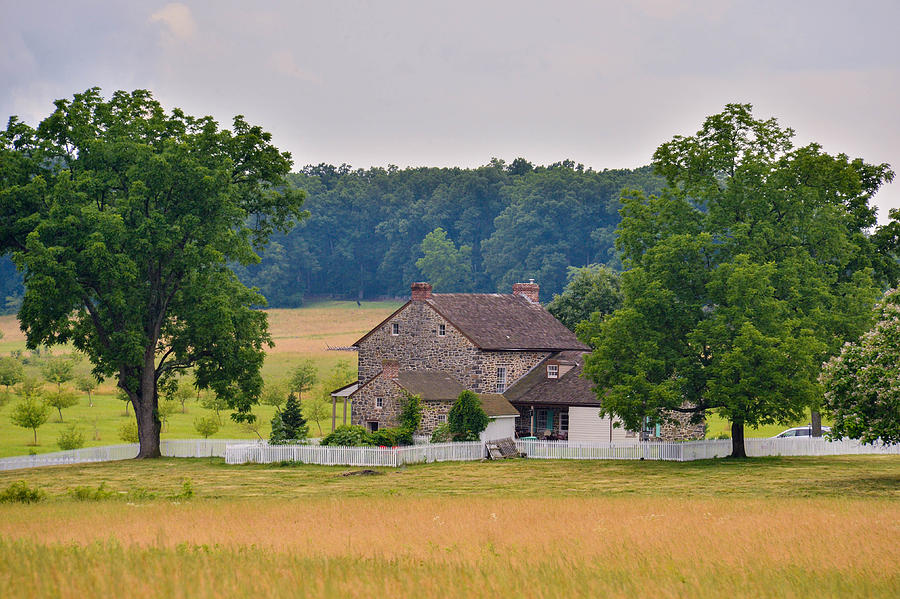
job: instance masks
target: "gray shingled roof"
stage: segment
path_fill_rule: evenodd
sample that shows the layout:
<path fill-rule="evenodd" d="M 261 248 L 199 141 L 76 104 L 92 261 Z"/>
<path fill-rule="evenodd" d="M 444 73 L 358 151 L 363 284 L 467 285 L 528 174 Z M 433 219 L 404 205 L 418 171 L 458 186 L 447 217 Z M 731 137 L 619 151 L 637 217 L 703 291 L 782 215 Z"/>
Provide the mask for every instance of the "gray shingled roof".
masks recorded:
<path fill-rule="evenodd" d="M 546 375 L 546 360 L 539 364 L 507 390 L 504 395 L 510 402 L 522 404 L 557 404 L 581 406 L 599 406 L 601 402 L 592 390 L 593 382 L 581 377 L 584 361 L 582 352 L 565 351 L 554 355 L 549 358 L 561 361 L 574 361 L 577 365 L 557 379 L 548 379 Z"/>
<path fill-rule="evenodd" d="M 432 401 L 454 401 L 464 389 L 463 385 L 454 379 L 449 373 L 441 371 L 401 371 L 398 375 L 397 382 L 404 389 L 412 394 L 420 396 L 423 400 Z"/>
<path fill-rule="evenodd" d="M 425 401 L 455 401 L 465 388 L 447 372 L 439 371 L 403 371 L 398 374 L 397 382 L 400 386 L 411 394 L 418 395 Z M 518 412 L 502 395 L 494 394 L 478 394 L 485 412 L 489 417 L 506 416 L 517 416 Z"/>
<path fill-rule="evenodd" d="M 434 294 L 426 302 L 455 326 L 479 348 L 490 350 L 585 350 L 590 349 L 579 341 L 576 336 L 539 304 L 533 303 L 524 297 L 510 294 Z"/>

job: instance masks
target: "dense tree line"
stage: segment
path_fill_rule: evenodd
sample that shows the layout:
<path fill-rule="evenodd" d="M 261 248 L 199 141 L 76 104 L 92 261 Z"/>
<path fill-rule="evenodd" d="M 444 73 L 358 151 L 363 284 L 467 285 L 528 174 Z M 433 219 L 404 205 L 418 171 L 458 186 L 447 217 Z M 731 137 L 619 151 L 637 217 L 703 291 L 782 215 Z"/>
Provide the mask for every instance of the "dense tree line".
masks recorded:
<path fill-rule="evenodd" d="M 242 282 L 259 287 L 273 307 L 299 306 L 305 296 L 326 295 L 356 299 L 407 295 L 411 281 L 430 280 L 438 292 L 508 292 L 514 282 L 533 278 L 542 285 L 542 297 L 548 300 L 564 288 L 568 267 L 595 263 L 618 264 L 613 247 L 614 231 L 619 221 L 619 198 L 622 188 L 638 188 L 656 194 L 663 182 L 648 168 L 595 171 L 569 161 L 538 167 L 521 158 L 508 164 L 496 159 L 481 168 L 386 168 L 352 169 L 346 165 L 311 165 L 290 177 L 293 184 L 307 192 L 305 207 L 312 216 L 287 235 L 275 236 L 258 265 L 235 268 Z"/>
<path fill-rule="evenodd" d="M 541 298 L 548 300 L 565 286 L 568 267 L 581 267 L 593 263 L 620 266 L 613 245 L 615 229 L 619 222 L 620 193 L 623 188 L 636 188 L 650 194 L 659 192 L 664 181 L 648 168 L 596 171 L 568 161 L 540 167 L 520 158 L 508 164 L 496 159 L 479 168 L 378 168 L 362 169 L 324 164 L 309 166 L 289 176 L 292 184 L 308 193 L 304 206 L 312 216 L 287 235 L 275 235 L 258 265 L 231 265 L 242 282 L 259 288 L 271 307 L 299 307 L 307 295 L 359 299 L 406 295 L 413 280 L 430 280 L 438 292 L 508 292 L 514 282 L 533 278 L 542 285 Z M 0 311 L 15 312 L 22 293 L 21 276 L 5 256 L 0 263 Z"/>

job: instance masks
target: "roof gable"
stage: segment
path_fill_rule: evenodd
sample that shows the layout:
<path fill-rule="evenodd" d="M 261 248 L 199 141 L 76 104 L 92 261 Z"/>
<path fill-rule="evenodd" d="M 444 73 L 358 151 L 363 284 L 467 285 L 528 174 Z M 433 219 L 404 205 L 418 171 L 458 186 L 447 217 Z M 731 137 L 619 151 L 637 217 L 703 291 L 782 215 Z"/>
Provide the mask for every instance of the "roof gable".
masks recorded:
<path fill-rule="evenodd" d="M 528 373 L 513 384 L 504 394 L 509 401 L 519 403 L 597 406 L 601 403 L 593 389 L 593 383 L 582 376 L 584 361 L 582 352 L 566 351 L 555 355 L 541 362 Z M 546 364 L 554 360 L 558 362 L 571 361 L 576 364 L 573 368 L 556 379 L 548 379 L 546 373 Z"/>
<path fill-rule="evenodd" d="M 519 295 L 503 294 L 434 294 L 425 302 L 452 324 L 479 348 L 487 350 L 585 350 L 589 349 L 577 337 L 538 303 L 533 302 Z"/>

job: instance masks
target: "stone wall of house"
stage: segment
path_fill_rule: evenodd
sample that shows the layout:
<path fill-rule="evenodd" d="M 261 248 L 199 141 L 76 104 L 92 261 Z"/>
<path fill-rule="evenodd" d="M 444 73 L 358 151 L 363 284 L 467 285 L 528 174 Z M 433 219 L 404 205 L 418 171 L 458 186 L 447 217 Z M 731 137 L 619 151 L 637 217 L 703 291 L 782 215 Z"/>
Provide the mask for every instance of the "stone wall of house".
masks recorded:
<path fill-rule="evenodd" d="M 463 384 L 477 348 L 457 330 L 424 302 L 414 301 L 381 325 L 359 344 L 359 380 L 362 385 L 381 371 L 384 359 L 398 360 L 401 371 L 426 370 L 442 370 L 450 373 Z M 399 335 L 391 335 L 393 323 L 399 324 Z M 445 324 L 445 336 L 439 336 L 439 324 Z"/>
<path fill-rule="evenodd" d="M 384 376 L 378 376 L 368 384 L 359 388 L 351 397 L 351 424 L 365 426 L 371 421 L 377 421 L 380 428 L 393 427 L 398 425 L 401 406 L 400 401 L 403 393 L 396 382 Z M 377 406 L 377 398 L 382 398 L 382 408 Z"/>
<path fill-rule="evenodd" d="M 361 385 L 381 372 L 383 360 L 397 360 L 400 371 L 432 370 L 448 372 L 466 388 L 479 393 L 495 393 L 497 385 L 497 368 L 502 366 L 507 368 L 507 388 L 550 354 L 546 352 L 481 351 L 451 324 L 423 301 L 412 301 L 407 306 L 381 325 L 359 344 L 358 362 L 359 366 L 359 380 Z M 400 326 L 398 335 L 391 334 L 394 322 Z M 439 336 L 439 327 L 443 323 L 446 335 Z"/>
<path fill-rule="evenodd" d="M 691 423 L 691 414 L 679 412 L 670 412 L 667 421 L 663 422 L 660 427 L 660 439 L 666 441 L 683 441 L 700 440 L 705 437 L 706 429 L 705 420 L 698 423 Z"/>
<path fill-rule="evenodd" d="M 423 411 L 421 423 L 417 434 L 424 435 L 431 435 L 436 427 L 446 424 L 449 412 L 452 406 L 452 402 L 433 401 L 422 402 Z"/>

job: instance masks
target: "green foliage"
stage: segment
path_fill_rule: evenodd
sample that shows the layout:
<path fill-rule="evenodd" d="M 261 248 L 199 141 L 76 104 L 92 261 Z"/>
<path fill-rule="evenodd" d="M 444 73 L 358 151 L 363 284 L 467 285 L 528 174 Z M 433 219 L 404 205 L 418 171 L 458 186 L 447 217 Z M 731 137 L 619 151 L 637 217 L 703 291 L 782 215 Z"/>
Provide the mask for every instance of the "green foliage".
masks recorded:
<path fill-rule="evenodd" d="M 172 496 L 172 499 L 177 500 L 188 500 L 192 499 L 195 495 L 195 490 L 191 479 L 182 479 L 182 486 L 180 492 Z"/>
<path fill-rule="evenodd" d="M 754 120 L 749 105 L 729 104 L 723 113 L 709 117 L 695 137 L 677 136 L 654 153 L 654 166 L 669 184 L 662 195 L 648 197 L 638 192 L 624 192 L 616 245 L 628 270 L 622 274 L 623 309 L 580 330 L 595 348 L 584 368 L 603 399 L 603 413 L 618 415 L 629 429 L 638 430 L 645 418 L 661 423 L 672 410 L 686 410 L 697 418 L 712 408 L 733 423 L 733 455 L 743 455 L 743 427 L 795 420 L 819 399 L 816 379 L 820 363 L 846 340 L 866 329 L 878 284 L 890 276 L 887 257 L 865 233 L 876 221 L 867 199 L 893 175 L 887 165 L 872 165 L 824 154 L 816 144 L 793 149 L 791 129 L 783 129 L 773 120 Z"/>
<path fill-rule="evenodd" d="M 164 399 L 176 403 L 180 406 L 182 414 L 186 413 L 186 403 L 194 397 L 194 393 L 191 387 L 185 381 L 177 379 L 172 379 L 171 383 L 169 383 L 163 391 L 163 395 Z"/>
<path fill-rule="evenodd" d="M 172 415 L 178 411 L 179 405 L 175 400 L 169 399 L 164 399 L 159 402 L 158 412 L 158 416 L 164 430 L 168 431 L 168 424 Z"/>
<path fill-rule="evenodd" d="M 270 443 L 275 444 L 282 444 L 286 442 L 292 442 L 305 441 L 308 435 L 308 426 L 306 420 L 303 415 L 300 404 L 292 392 L 280 414 L 276 414 L 272 421 L 272 433 L 270 437 Z"/>
<path fill-rule="evenodd" d="M 289 394 L 289 390 L 286 384 L 266 384 L 263 388 L 261 395 L 260 402 L 261 404 L 274 406 L 277 414 L 286 401 Z"/>
<path fill-rule="evenodd" d="M 98 387 L 98 382 L 94 376 L 88 375 L 76 377 L 75 384 L 78 390 L 88 394 L 89 404 L 93 408 L 93 391 Z"/>
<path fill-rule="evenodd" d="M 423 413 L 422 401 L 420 396 L 405 393 L 400 403 L 401 409 L 399 416 L 399 428 L 404 430 L 409 431 L 410 435 L 414 434 L 420 426 Z"/>
<path fill-rule="evenodd" d="M 27 400 L 39 400 L 43 401 L 44 395 L 43 383 L 39 380 L 33 377 L 25 376 L 20 382 L 17 389 L 17 395 Z"/>
<path fill-rule="evenodd" d="M 835 437 L 849 437 L 867 444 L 879 440 L 886 443 L 900 443 L 900 291 L 892 288 L 875 308 L 875 325 L 858 340 L 844 345 L 839 355 L 831 359 L 823 368 L 820 379 L 825 391 L 824 400 L 826 411 L 835 420 L 830 430 Z"/>
<path fill-rule="evenodd" d="M 211 117 L 194 118 L 177 109 L 167 114 L 148 91 L 117 92 L 105 101 L 96 88 L 55 103 L 56 110 L 34 130 L 14 117 L 0 134 L 0 253 L 11 253 L 17 268 L 24 273 L 25 292 L 19 314 L 29 348 L 69 343 L 89 358 L 95 375 L 113 378 L 130 393 L 141 416 L 142 457 L 159 456 L 159 422 L 156 418 L 158 379 L 193 366 L 197 385 L 226 398 L 237 420 L 248 418 L 261 386 L 259 371 L 269 337 L 265 313 L 251 308 L 265 300 L 238 281 L 228 263 L 249 264 L 276 230 L 287 231 L 302 213 L 303 193 L 289 187 L 285 179 L 291 167 L 290 156 L 271 145 L 271 135 L 236 116 L 232 130 L 221 130 Z"/>
<path fill-rule="evenodd" d="M 316 365 L 309 359 L 303 361 L 296 367 L 292 370 L 289 384 L 290 390 L 297 393 L 300 398 L 303 393 L 313 388 L 318 378 Z"/>
<path fill-rule="evenodd" d="M 569 267 L 566 286 L 562 294 L 554 295 L 552 300 L 547 306 L 547 310 L 571 330 L 575 331 L 578 324 L 590 318 L 596 313 L 598 319 L 619 309 L 622 304 L 622 295 L 618 273 L 605 265 L 591 264 L 581 268 Z"/>
<path fill-rule="evenodd" d="M 303 403 L 303 410 L 305 418 L 309 421 L 314 421 L 318 428 L 320 436 L 323 432 L 321 423 L 322 421 L 328 419 L 331 413 L 331 407 L 330 402 L 325 401 L 322 397 L 315 397 Z"/>
<path fill-rule="evenodd" d="M 85 443 L 85 437 L 81 430 L 76 423 L 72 423 L 62 431 L 58 437 L 57 444 L 61 450 L 72 450 L 82 448 Z"/>
<path fill-rule="evenodd" d="M 49 417 L 49 408 L 43 403 L 32 397 L 26 397 L 14 405 L 10 418 L 12 423 L 23 428 L 33 429 L 34 439 L 33 444 L 37 446 L 37 429 L 45 423 Z"/>
<path fill-rule="evenodd" d="M 222 424 L 221 411 L 227 410 L 229 403 L 227 398 L 219 395 L 213 392 L 214 393 L 206 393 L 201 396 L 200 405 L 202 408 L 210 410 L 214 412 L 218 423 Z"/>
<path fill-rule="evenodd" d="M 0 492 L 0 503 L 36 503 L 42 501 L 46 498 L 46 493 L 41 489 L 29 487 L 24 480 L 17 480 L 9 485 L 7 488 Z"/>
<path fill-rule="evenodd" d="M 41 373 L 45 380 L 56 385 L 58 393 L 62 385 L 70 381 L 74 378 L 74 362 L 70 359 L 60 356 L 50 356 L 44 360 L 40 367 Z"/>
<path fill-rule="evenodd" d="M 63 422 L 62 409 L 68 408 L 78 404 L 78 396 L 73 392 L 67 389 L 58 389 L 46 395 L 45 402 L 47 405 L 58 410 L 59 418 L 59 422 Z"/>
<path fill-rule="evenodd" d="M 421 244 L 421 250 L 424 255 L 415 262 L 416 266 L 425 278 L 438 290 L 444 292 L 461 292 L 468 291 L 472 282 L 471 253 L 473 248 L 464 245 L 457 248 L 453 241 L 448 238 L 445 230 L 439 227 L 426 235 Z"/>
<path fill-rule="evenodd" d="M 411 438 L 407 441 L 406 436 L 407 431 L 399 428 L 381 428 L 376 431 L 370 433 L 371 444 L 376 446 L 387 447 L 394 447 L 411 444 Z"/>
<path fill-rule="evenodd" d="M 138 427 L 136 421 L 130 419 L 119 427 L 119 438 L 126 443 L 137 443 L 139 439 Z"/>
<path fill-rule="evenodd" d="M 321 439 L 320 445 L 335 446 L 364 446 L 373 444 L 371 437 L 364 427 L 356 425 L 344 425 L 336 427 L 334 431 Z"/>
<path fill-rule="evenodd" d="M 205 438 L 208 438 L 218 432 L 220 425 L 219 419 L 212 415 L 195 418 L 194 423 L 194 428 L 197 432 L 199 434 Z"/>
<path fill-rule="evenodd" d="M 432 443 L 445 443 L 453 440 L 453 435 L 447 422 L 436 427 L 432 433 L 430 441 Z"/>
<path fill-rule="evenodd" d="M 322 382 L 322 398 L 329 401 L 331 399 L 330 395 L 331 391 L 341 388 L 357 379 L 357 374 L 356 369 L 352 368 L 349 361 L 342 359 L 335 364 Z"/>
<path fill-rule="evenodd" d="M 114 490 L 106 488 L 106 482 L 102 481 L 96 488 L 88 486 L 77 486 L 68 490 L 68 495 L 75 500 L 82 501 L 101 501 L 116 498 L 117 494 Z"/>
<path fill-rule="evenodd" d="M 481 406 L 481 401 L 473 391 L 465 390 L 459 396 L 454 403 L 448 415 L 448 427 L 455 441 L 474 441 L 479 439 L 479 434 L 486 429 L 489 423 L 489 419 Z"/>
<path fill-rule="evenodd" d="M 6 391 L 9 392 L 11 386 L 16 385 L 24 379 L 24 368 L 21 361 L 11 356 L 7 357 L 0 357 L 0 385 L 6 386 Z"/>

